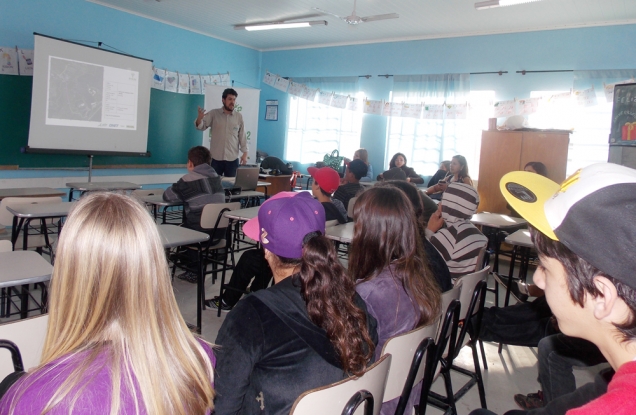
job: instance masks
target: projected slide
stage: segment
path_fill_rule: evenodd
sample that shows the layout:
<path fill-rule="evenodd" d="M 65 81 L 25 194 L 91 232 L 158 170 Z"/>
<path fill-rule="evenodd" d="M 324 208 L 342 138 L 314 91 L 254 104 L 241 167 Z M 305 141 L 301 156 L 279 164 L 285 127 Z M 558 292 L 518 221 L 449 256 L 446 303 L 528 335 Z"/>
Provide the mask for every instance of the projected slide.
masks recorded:
<path fill-rule="evenodd" d="M 84 62 L 49 56 L 49 65 L 46 116 L 46 125 L 69 126 L 132 130 L 137 130 L 137 107 L 139 84 L 139 72 L 130 70 L 92 64 Z"/>

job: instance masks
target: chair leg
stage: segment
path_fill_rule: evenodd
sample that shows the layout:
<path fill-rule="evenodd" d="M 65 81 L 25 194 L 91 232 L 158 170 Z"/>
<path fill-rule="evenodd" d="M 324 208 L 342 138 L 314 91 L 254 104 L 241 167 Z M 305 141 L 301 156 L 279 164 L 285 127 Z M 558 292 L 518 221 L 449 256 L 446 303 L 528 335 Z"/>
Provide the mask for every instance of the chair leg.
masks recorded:
<path fill-rule="evenodd" d="M 488 366 L 484 348 L 482 340 L 479 340 L 479 343 L 481 351 L 482 359 L 484 367 L 484 370 L 488 370 Z"/>
<path fill-rule="evenodd" d="M 452 385 L 450 371 L 443 371 L 442 374 L 444 380 L 447 397 L 449 408 L 451 410 L 451 414 L 456 415 L 457 413 Z"/>
<path fill-rule="evenodd" d="M 484 385 L 480 367 L 479 359 L 475 342 L 471 342 L 470 346 L 472 350 L 473 357 L 475 370 L 475 375 L 477 383 L 480 399 L 481 405 L 483 409 L 487 409 Z"/>

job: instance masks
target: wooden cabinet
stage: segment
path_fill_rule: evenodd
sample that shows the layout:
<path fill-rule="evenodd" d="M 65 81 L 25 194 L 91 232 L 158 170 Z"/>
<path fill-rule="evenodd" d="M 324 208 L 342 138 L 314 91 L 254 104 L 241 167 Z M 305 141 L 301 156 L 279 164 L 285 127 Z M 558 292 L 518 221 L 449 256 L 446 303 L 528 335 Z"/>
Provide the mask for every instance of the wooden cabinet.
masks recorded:
<path fill-rule="evenodd" d="M 291 175 L 281 175 L 277 176 L 265 175 L 259 175 L 259 181 L 266 181 L 272 184 L 266 188 L 264 187 L 257 187 L 256 190 L 267 194 L 268 198 L 280 192 L 285 191 L 291 191 Z"/>
<path fill-rule="evenodd" d="M 480 197 L 479 211 L 508 214 L 507 204 L 499 188 L 500 179 L 508 172 L 522 170 L 529 161 L 540 161 L 547 167 L 548 177 L 558 183 L 565 179 L 569 141 L 569 132 L 565 131 L 553 132 L 529 131 L 483 131 L 482 136 L 478 184 L 478 190 Z"/>

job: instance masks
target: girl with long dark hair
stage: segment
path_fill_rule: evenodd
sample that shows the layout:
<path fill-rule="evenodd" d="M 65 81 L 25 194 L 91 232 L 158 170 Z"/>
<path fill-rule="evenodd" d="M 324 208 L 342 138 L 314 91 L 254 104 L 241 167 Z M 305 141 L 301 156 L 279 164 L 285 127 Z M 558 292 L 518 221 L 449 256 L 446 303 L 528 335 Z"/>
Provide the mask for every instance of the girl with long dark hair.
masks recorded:
<path fill-rule="evenodd" d="M 337 256 L 333 243 L 325 237 L 325 213 L 321 204 L 307 193 L 287 193 L 279 194 L 262 205 L 257 218 L 247 222 L 243 229 L 248 236 L 260 242 L 265 250 L 265 257 L 272 269 L 275 282 L 274 287 L 251 294 L 237 304 L 224 321 L 216 341 L 219 346 L 216 383 L 217 392 L 216 411 L 221 414 L 250 413 L 288 414 L 296 398 L 304 391 L 335 382 L 349 375 L 361 375 L 373 357 L 376 335 L 375 320 L 367 314 L 365 303 L 355 291 L 354 281 L 348 277 Z"/>

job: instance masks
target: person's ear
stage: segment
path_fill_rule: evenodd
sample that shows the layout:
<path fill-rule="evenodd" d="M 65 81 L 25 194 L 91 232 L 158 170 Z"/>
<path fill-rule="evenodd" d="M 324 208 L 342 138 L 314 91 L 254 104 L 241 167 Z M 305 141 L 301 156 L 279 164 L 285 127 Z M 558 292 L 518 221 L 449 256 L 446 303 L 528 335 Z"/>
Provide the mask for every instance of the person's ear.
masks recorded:
<path fill-rule="evenodd" d="M 599 320 L 607 319 L 611 314 L 617 304 L 617 300 L 619 299 L 616 287 L 610 280 L 602 276 L 597 276 L 592 280 L 596 288 L 601 294 L 592 299 L 593 305 L 593 313 L 595 318 Z M 590 295 L 588 292 L 586 295 Z"/>

